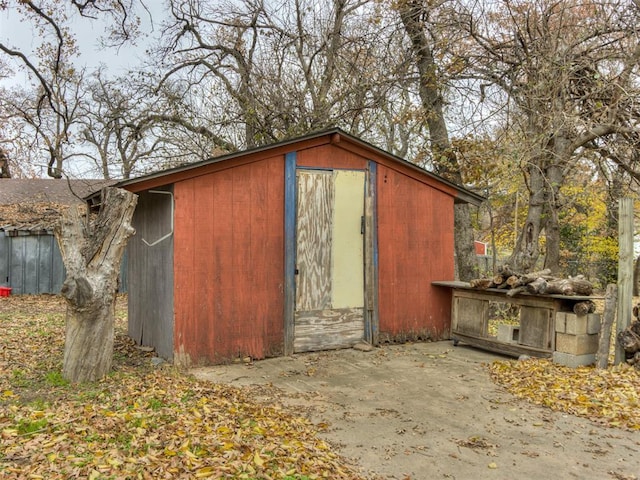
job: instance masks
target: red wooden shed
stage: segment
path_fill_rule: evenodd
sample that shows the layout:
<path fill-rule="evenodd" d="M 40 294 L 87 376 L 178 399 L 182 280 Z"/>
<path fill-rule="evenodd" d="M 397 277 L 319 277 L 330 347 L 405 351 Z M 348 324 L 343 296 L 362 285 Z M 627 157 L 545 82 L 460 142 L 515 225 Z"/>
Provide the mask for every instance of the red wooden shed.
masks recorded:
<path fill-rule="evenodd" d="M 137 232 L 130 242 L 128 251 L 129 335 L 140 344 L 154 347 L 159 355 L 180 365 L 223 363 L 246 355 L 256 359 L 305 351 L 349 347 L 362 340 L 374 343 L 448 339 L 450 324 L 450 291 L 430 285 L 432 281 L 454 279 L 454 202 L 480 203 L 481 197 L 340 130 L 334 129 L 275 144 L 235 153 L 121 182 L 118 186 L 140 194 L 133 222 Z"/>

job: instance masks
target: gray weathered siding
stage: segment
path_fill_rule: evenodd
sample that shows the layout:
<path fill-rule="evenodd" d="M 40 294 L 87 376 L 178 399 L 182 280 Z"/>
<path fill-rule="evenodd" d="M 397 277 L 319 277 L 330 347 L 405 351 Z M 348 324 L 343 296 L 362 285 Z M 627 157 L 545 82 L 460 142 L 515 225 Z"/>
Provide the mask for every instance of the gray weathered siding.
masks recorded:
<path fill-rule="evenodd" d="M 7 235 L 6 232 L 0 231 L 0 285 L 12 287 L 11 295 L 28 294 L 59 294 L 65 278 L 66 273 L 56 239 L 53 234 L 35 234 L 28 232 L 20 232 L 16 235 Z M 120 274 L 120 292 L 127 292 L 126 250 Z"/>
<path fill-rule="evenodd" d="M 7 236 L 4 232 L 0 232 L 0 285 L 12 287 L 12 294 L 26 294 L 59 293 L 64 279 L 64 268 L 59 250 L 54 236 L 49 234 L 39 235 L 27 235 Z"/>
<path fill-rule="evenodd" d="M 165 194 L 141 192 L 133 219 L 133 225 L 137 232 L 130 240 L 128 246 L 128 295 L 135 298 L 136 302 L 129 302 L 129 334 L 139 345 L 154 346 L 158 355 L 168 360 L 173 360 L 173 234 L 151 247 L 142 241 L 152 244 L 170 233 L 172 229 L 172 196 Z"/>

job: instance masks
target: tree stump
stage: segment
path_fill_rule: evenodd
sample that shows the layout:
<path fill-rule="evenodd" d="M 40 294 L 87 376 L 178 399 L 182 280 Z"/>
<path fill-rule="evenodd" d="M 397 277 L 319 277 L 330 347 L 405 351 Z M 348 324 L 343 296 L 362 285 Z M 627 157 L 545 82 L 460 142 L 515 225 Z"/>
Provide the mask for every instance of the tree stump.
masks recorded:
<path fill-rule="evenodd" d="M 63 367 L 63 377 L 73 383 L 99 380 L 110 371 L 112 362 L 114 333 L 115 305 L 121 261 L 127 241 L 135 232 L 130 223 L 137 203 L 137 196 L 125 190 L 109 187 L 102 190 L 102 206 L 96 218 L 92 222 L 77 207 L 67 210 L 55 228 L 55 232 L 67 274 L 61 293 L 67 304 L 65 344 Z"/>

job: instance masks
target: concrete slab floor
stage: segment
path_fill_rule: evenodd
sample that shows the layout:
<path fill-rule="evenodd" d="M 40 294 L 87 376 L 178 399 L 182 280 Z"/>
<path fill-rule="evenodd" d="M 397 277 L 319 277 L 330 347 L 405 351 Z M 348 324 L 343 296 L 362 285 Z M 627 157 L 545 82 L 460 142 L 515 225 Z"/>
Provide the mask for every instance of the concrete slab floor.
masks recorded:
<path fill-rule="evenodd" d="M 251 363 L 199 368 L 191 371 L 197 378 L 249 388 L 257 400 L 271 403 L 275 400 L 318 423 L 326 424 L 328 428 L 320 430 L 320 436 L 361 469 L 363 476 L 374 479 L 522 479 L 533 478 L 630 480 L 640 478 L 640 433 L 602 427 L 585 419 L 545 409 L 518 399 L 494 384 L 489 377 L 486 364 L 504 357 L 465 346 L 452 347 L 451 341 L 384 346 L 369 352 L 346 350 L 301 354 Z"/>

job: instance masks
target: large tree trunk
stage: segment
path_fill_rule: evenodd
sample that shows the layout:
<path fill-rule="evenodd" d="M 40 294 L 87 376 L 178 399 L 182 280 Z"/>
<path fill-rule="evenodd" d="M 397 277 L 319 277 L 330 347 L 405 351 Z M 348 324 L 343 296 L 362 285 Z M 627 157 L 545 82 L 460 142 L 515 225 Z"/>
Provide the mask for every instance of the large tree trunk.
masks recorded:
<path fill-rule="evenodd" d="M 471 221 L 471 213 L 469 204 L 459 204 L 455 206 L 454 215 L 454 245 L 457 265 L 458 279 L 462 281 L 469 281 L 478 275 L 478 260 L 476 255 L 474 246 L 473 229 Z"/>
<path fill-rule="evenodd" d="M 546 251 L 544 267 L 550 269 L 555 275 L 560 269 L 560 244 L 561 240 L 559 220 L 559 214 L 563 207 L 563 202 L 560 195 L 560 189 L 564 182 L 565 170 L 570 163 L 572 152 L 571 141 L 561 125 L 553 129 L 555 134 L 551 143 L 553 151 L 548 160 L 545 171 L 546 183 L 546 216 L 545 229 Z M 555 118 L 563 118 L 562 113 L 556 113 Z M 555 111 L 560 112 L 562 107 L 557 107 Z"/>
<path fill-rule="evenodd" d="M 10 168 L 8 155 L 6 153 L 1 147 L 0 150 L 0 178 L 11 178 Z"/>
<path fill-rule="evenodd" d="M 99 380 L 110 371 L 113 351 L 115 304 L 121 260 L 128 239 L 134 232 L 131 222 L 137 201 L 137 196 L 125 190 L 105 187 L 102 192 L 102 208 L 93 222 L 82 216 L 80 208 L 72 208 L 64 214 L 55 231 L 67 274 L 61 292 L 67 302 L 66 334 L 63 367 L 63 377 L 73 383 Z"/>
<path fill-rule="evenodd" d="M 457 156 L 451 146 L 443 110 L 442 82 L 438 75 L 438 70 L 428 38 L 427 26 L 423 20 L 429 8 L 426 3 L 416 0 L 407 0 L 398 3 L 397 7 L 406 32 L 411 42 L 412 50 L 416 60 L 416 66 L 419 73 L 419 92 L 423 109 L 425 110 L 431 144 L 432 155 L 435 168 L 438 174 L 459 185 L 463 184 L 460 167 Z M 455 227 L 454 236 L 458 278 L 467 282 L 477 276 L 478 266 L 474 248 L 473 229 L 470 218 L 469 204 L 455 206 Z"/>
<path fill-rule="evenodd" d="M 640 256 L 638 257 L 637 257 L 634 263 L 633 282 L 633 296 L 639 296 L 640 294 L 640 284 L 639 286 L 640 278 Z"/>
<path fill-rule="evenodd" d="M 529 272 L 535 267 L 540 254 L 539 246 L 539 242 L 541 231 L 541 225 L 545 202 L 545 181 L 543 173 L 537 164 L 532 161 L 528 169 L 529 175 L 529 188 L 530 192 L 528 204 L 527 216 L 521 231 L 519 235 L 513 252 L 507 263 L 512 266 L 514 270 L 522 272 Z"/>

